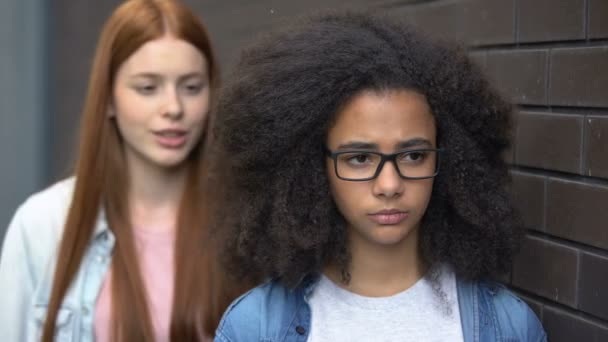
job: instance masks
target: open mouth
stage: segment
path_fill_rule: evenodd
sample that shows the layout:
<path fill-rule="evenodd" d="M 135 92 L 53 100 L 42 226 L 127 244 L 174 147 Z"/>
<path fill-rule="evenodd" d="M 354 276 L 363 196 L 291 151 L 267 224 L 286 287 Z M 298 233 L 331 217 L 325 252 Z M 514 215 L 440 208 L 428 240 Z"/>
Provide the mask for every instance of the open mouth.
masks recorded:
<path fill-rule="evenodd" d="M 178 130 L 170 129 L 168 130 L 155 131 L 154 134 L 158 143 L 162 146 L 168 148 L 180 148 L 186 143 L 187 131 L 183 130 Z"/>

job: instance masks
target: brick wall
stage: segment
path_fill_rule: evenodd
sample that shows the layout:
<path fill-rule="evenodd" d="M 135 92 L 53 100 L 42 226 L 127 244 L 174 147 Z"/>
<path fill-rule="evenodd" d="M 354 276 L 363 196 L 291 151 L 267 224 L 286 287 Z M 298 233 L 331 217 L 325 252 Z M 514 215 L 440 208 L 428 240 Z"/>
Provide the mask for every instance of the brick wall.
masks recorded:
<path fill-rule="evenodd" d="M 514 147 L 507 157 L 511 164 L 514 198 L 523 216 L 528 232 L 509 278 L 511 286 L 524 297 L 542 320 L 551 341 L 608 341 L 608 0 L 446 0 L 442 1 L 423 1 L 409 5 L 395 5 L 390 13 L 407 18 L 424 30 L 442 37 L 459 39 L 471 47 L 471 55 L 484 69 L 497 88 L 517 105 Z"/>

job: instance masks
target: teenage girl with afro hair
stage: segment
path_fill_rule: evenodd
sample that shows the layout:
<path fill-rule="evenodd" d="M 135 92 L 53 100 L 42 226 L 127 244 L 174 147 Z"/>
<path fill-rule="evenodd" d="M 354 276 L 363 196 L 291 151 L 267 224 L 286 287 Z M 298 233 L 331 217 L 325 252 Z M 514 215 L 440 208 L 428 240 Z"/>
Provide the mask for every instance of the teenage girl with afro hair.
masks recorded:
<path fill-rule="evenodd" d="M 308 18 L 268 36 L 244 52 L 220 100 L 214 133 L 217 138 L 213 181 L 221 188 L 214 221 L 224 240 L 225 260 L 235 276 L 263 283 L 234 302 L 226 312 L 214 337 L 218 341 L 546 341 L 545 333 L 530 307 L 494 279 L 509 270 L 521 235 L 521 226 L 507 193 L 508 173 L 503 157 L 509 143 L 512 108 L 491 87 L 463 50 L 439 43 L 385 17 L 355 13 L 332 13 Z"/>

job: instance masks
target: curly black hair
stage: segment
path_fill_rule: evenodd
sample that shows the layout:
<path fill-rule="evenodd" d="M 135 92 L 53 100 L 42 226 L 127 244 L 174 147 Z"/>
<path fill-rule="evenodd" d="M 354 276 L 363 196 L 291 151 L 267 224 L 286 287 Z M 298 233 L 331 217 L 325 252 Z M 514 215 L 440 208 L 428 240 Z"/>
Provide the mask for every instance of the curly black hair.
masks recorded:
<path fill-rule="evenodd" d="M 433 40 L 408 26 L 384 16 L 350 12 L 324 14 L 306 18 L 282 30 L 265 36 L 243 52 L 234 72 L 223 90 L 213 127 L 216 149 L 213 182 L 222 188 L 220 199 L 216 201 L 215 225 L 223 235 L 226 261 L 236 276 L 252 279 L 276 279 L 289 286 L 295 286 L 306 276 L 319 272 L 332 260 L 346 270 L 349 260 L 345 221 L 333 202 L 326 173 L 325 150 L 326 136 L 341 106 L 363 90 L 413 89 L 426 96 L 436 121 L 439 146 L 446 150 L 440 161 L 440 172 L 435 180 L 430 203 L 421 223 L 420 242 L 423 257 L 430 266 L 446 262 L 452 265 L 457 275 L 469 279 L 492 277 L 509 269 L 521 235 L 521 223 L 512 206 L 507 190 L 508 170 L 502 156 L 509 145 L 512 107 L 495 92 L 462 48 Z"/>

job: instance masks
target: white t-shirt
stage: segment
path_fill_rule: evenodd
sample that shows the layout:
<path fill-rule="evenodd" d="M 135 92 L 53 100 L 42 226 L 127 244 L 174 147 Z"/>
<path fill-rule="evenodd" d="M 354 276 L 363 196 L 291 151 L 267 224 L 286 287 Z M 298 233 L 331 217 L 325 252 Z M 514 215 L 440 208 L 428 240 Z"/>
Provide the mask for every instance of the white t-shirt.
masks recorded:
<path fill-rule="evenodd" d="M 329 278 L 322 276 L 311 296 L 309 302 L 311 310 L 311 325 L 308 342 L 329 341 L 335 342 L 344 341 L 410 341 L 414 342 L 429 341 L 463 341 L 463 337 L 457 295 L 455 275 L 449 267 L 443 266 L 429 273 L 405 291 L 388 297 L 367 297 L 355 294 L 336 285 Z"/>

